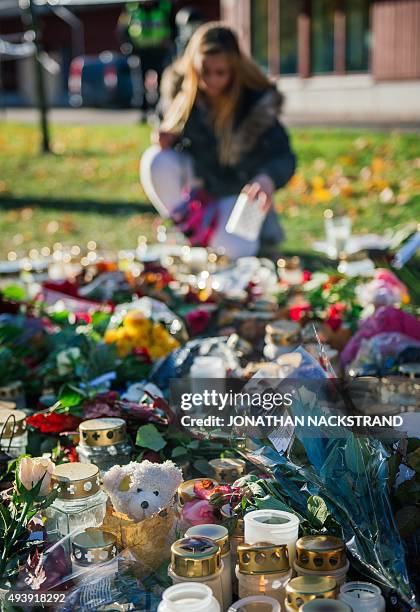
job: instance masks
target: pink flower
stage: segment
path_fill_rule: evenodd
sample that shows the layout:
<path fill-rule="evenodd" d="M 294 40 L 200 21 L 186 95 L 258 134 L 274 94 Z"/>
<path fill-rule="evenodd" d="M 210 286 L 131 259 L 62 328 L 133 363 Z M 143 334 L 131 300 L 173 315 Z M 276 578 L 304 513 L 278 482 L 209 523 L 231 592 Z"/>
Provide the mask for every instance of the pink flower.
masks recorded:
<path fill-rule="evenodd" d="M 23 486 L 29 491 L 33 489 L 42 478 L 42 484 L 39 492 L 39 496 L 44 496 L 48 494 L 50 486 L 51 478 L 54 469 L 54 465 L 50 459 L 44 458 L 35 458 L 25 457 L 20 460 L 18 471 L 19 479 Z"/>
<path fill-rule="evenodd" d="M 210 313 L 207 311 L 202 309 L 198 309 L 188 313 L 186 316 L 186 320 L 189 330 L 192 335 L 196 335 L 200 334 L 204 332 L 209 322 L 210 318 Z"/>
<path fill-rule="evenodd" d="M 196 501 L 192 501 L 186 502 L 182 508 L 183 519 L 192 525 L 212 524 L 217 522 L 216 521 L 213 511 L 213 506 L 206 500 L 200 500 Z"/>

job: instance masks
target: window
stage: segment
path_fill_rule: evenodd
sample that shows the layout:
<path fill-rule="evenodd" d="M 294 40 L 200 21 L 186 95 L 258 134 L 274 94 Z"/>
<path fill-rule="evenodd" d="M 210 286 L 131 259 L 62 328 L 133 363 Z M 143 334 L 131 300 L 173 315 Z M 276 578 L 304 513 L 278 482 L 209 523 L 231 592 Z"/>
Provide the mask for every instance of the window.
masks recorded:
<path fill-rule="evenodd" d="M 369 49 L 369 4 L 368 0 L 351 0 L 351 2 L 347 2 L 346 13 L 346 71 L 368 71 Z"/>
<path fill-rule="evenodd" d="M 268 67 L 268 0 L 251 0 L 251 52 L 256 62 L 266 70 Z"/>
<path fill-rule="evenodd" d="M 296 74 L 298 70 L 298 17 L 301 7 L 301 2 L 297 0 L 292 1 L 288 0 L 280 0 L 280 74 Z"/>
<path fill-rule="evenodd" d="M 313 73 L 324 73 L 333 72 L 334 68 L 334 14 L 335 4 L 334 0 L 312 0 L 311 23 L 311 65 Z"/>

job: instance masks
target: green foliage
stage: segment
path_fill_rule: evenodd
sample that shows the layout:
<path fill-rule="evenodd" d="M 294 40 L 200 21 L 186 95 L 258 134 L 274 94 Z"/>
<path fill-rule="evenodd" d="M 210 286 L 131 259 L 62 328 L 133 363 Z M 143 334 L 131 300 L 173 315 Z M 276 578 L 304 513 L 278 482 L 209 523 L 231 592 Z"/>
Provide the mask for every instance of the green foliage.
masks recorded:
<path fill-rule="evenodd" d="M 136 441 L 136 445 L 138 446 L 158 452 L 163 449 L 166 445 L 166 441 L 163 436 L 158 430 L 155 425 L 151 424 L 147 424 L 140 427 L 137 432 Z"/>
<path fill-rule="evenodd" d="M 139 202 L 147 202 L 138 180 L 138 159 L 151 140 L 148 126 L 76 126 L 52 125 L 53 156 L 39 155 L 39 131 L 37 125 L 4 122 L 0 139 L 0 200 L 8 204 L 0 214 L 0 249 L 4 254 L 17 248 L 12 237 L 21 234 L 26 249 L 56 242 L 85 244 L 92 238 L 111 249 L 119 249 L 136 244 L 140 233 L 150 238 L 155 215 L 151 206 L 149 210 L 137 208 Z M 291 132 L 293 146 L 298 157 L 298 173 L 305 181 L 302 191 L 291 184 L 276 195 L 276 205 L 286 231 L 286 249 L 311 251 L 311 241 L 324 235 L 322 210 L 338 201 L 343 209 L 351 215 L 356 231 L 379 231 L 420 218 L 420 199 L 415 186 L 419 171 L 415 160 L 420 156 L 418 135 L 395 131 L 391 133 L 360 130 L 293 128 Z M 352 188 L 332 198 L 332 202 L 324 202 L 313 193 L 311 182 L 318 175 L 324 180 L 328 191 L 338 169 Z M 377 174 L 378 181 L 372 184 L 364 180 L 362 170 L 371 168 L 376 159 L 383 159 L 384 165 Z M 387 185 L 395 194 L 390 202 L 382 202 L 379 195 Z"/>

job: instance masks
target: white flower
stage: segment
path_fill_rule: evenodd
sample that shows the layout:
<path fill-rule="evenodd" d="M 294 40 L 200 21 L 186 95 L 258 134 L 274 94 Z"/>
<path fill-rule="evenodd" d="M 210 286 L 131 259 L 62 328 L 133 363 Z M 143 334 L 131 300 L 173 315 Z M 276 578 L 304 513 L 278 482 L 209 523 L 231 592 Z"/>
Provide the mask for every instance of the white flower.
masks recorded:
<path fill-rule="evenodd" d="M 33 458 L 25 457 L 20 461 L 18 473 L 19 478 L 23 486 L 28 490 L 33 489 L 42 478 L 42 484 L 39 493 L 40 496 L 45 496 L 49 491 L 51 480 L 51 476 L 54 470 L 54 465 L 50 459 L 44 458 Z"/>

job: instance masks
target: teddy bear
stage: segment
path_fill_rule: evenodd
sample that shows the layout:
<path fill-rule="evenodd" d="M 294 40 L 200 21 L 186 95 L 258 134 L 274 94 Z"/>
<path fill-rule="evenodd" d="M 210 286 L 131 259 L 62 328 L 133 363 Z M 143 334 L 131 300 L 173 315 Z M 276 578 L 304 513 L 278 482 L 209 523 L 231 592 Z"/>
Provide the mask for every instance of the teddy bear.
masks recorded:
<path fill-rule="evenodd" d="M 177 489 L 183 480 L 182 471 L 173 462 L 168 460 L 160 464 L 151 462 L 146 459 L 141 462 L 132 462 L 124 466 L 115 465 L 103 475 L 103 487 L 108 494 L 115 510 L 126 515 L 134 521 L 139 522 L 155 514 L 170 504 L 173 499 Z"/>

